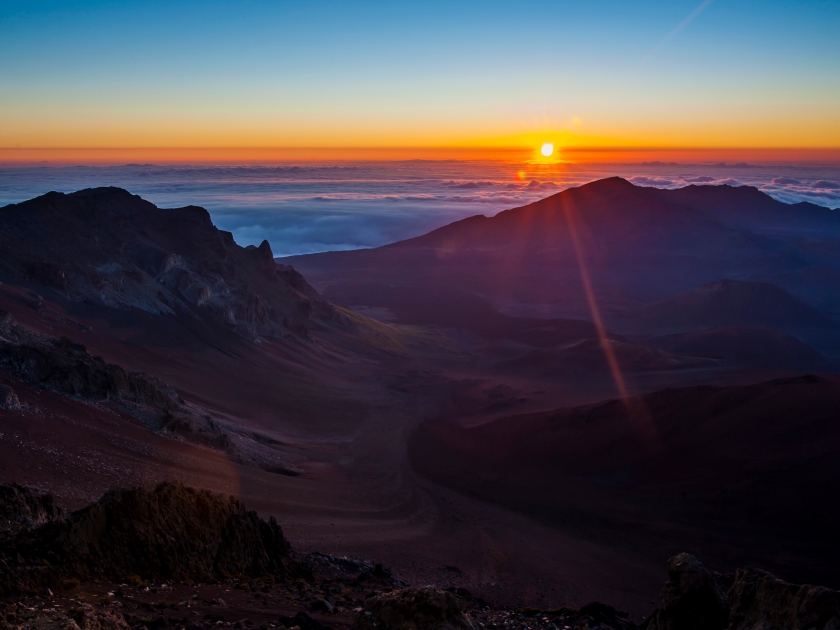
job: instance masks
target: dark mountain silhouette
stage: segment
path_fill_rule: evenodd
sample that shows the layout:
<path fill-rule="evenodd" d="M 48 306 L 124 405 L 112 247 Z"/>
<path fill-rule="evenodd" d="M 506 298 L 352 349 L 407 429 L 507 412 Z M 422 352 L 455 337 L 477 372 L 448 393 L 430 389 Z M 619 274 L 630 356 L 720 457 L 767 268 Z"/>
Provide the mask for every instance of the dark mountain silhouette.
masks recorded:
<path fill-rule="evenodd" d="M 459 312 L 460 305 L 480 300 L 498 313 L 474 318 L 473 331 L 500 314 L 508 317 L 539 314 L 539 319 L 601 320 L 614 339 L 629 334 L 661 335 L 710 327 L 768 327 L 794 334 L 826 355 L 838 356 L 840 343 L 831 313 L 814 310 L 840 304 L 840 284 L 830 282 L 840 270 L 840 221 L 835 211 L 810 204 L 784 204 L 751 187 L 693 186 L 673 191 L 639 187 L 615 176 L 561 192 L 534 203 L 489 217 L 477 216 L 459 221 L 412 239 L 370 250 L 317 254 L 283 259 L 301 269 L 330 299 L 347 306 L 366 306 L 387 310 L 400 322 L 440 324 L 443 311 Z M 802 277 L 801 301 L 774 284 L 753 282 L 776 278 L 792 289 Z"/>
<path fill-rule="evenodd" d="M 306 330 L 341 318 L 294 269 L 275 266 L 269 242 L 265 241 L 258 247 L 239 247 L 230 233 L 216 229 L 205 209 L 194 206 L 164 210 L 120 188 L 95 188 L 67 194 L 53 192 L 25 202 L 0 208 L 0 245 L 5 253 L 0 261 L 0 271 L 15 279 L 27 280 L 52 289 L 78 302 L 86 301 L 119 309 L 135 309 L 161 315 L 180 313 L 223 322 L 244 336 L 306 336 Z"/>
<path fill-rule="evenodd" d="M 491 218 L 480 216 L 468 218 L 431 232 L 426 235 L 395 244 L 389 247 L 483 248 L 496 247 L 515 247 L 527 244 L 534 248 L 552 247 L 570 241 L 574 230 L 598 240 L 614 240 L 622 247 L 640 243 L 672 247 L 671 230 L 692 226 L 692 232 L 680 230 L 682 243 L 700 244 L 725 232 L 725 227 L 710 214 L 661 200 L 648 189 L 635 186 L 620 177 L 612 177 L 561 192 L 523 207 L 503 211 Z"/>
<path fill-rule="evenodd" d="M 659 189 L 650 189 L 653 194 L 667 201 L 710 214 L 727 225 L 762 233 L 776 233 L 827 236 L 840 236 L 840 213 L 826 207 L 806 202 L 788 204 L 776 200 L 752 186 L 717 185 L 713 186 L 692 185 L 673 190 Z"/>

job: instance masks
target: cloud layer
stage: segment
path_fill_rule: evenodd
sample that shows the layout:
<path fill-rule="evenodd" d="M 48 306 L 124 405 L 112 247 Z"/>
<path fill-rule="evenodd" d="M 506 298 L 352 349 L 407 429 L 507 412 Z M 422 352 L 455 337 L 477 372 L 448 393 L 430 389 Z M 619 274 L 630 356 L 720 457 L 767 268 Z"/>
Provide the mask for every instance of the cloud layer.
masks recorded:
<path fill-rule="evenodd" d="M 526 165 L 495 162 L 411 161 L 290 165 L 222 165 L 208 166 L 133 164 L 118 166 L 33 166 L 0 168 L 0 206 L 20 201 L 54 190 L 68 192 L 94 186 L 121 186 L 165 208 L 192 204 L 206 206 L 219 228 L 230 230 L 240 244 L 256 244 L 268 238 L 276 255 L 285 255 L 376 246 L 415 236 L 464 217 L 479 214 L 492 215 L 504 209 L 523 205 L 578 184 L 618 174 L 638 185 L 665 188 L 699 185 L 753 185 L 778 199 L 790 203 L 806 201 L 830 207 L 840 207 L 840 165 L 761 165 L 739 164 L 690 165 L 670 163 L 595 165 Z"/>

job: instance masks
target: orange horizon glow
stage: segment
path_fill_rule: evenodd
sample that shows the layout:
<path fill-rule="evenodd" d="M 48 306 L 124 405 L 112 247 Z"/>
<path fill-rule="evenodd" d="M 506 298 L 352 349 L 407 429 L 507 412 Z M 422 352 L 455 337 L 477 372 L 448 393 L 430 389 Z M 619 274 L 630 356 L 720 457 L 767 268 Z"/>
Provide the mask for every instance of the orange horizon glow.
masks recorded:
<path fill-rule="evenodd" d="M 261 163 L 282 162 L 444 160 L 482 160 L 541 165 L 656 162 L 696 163 L 737 162 L 840 162 L 840 148 L 756 147 L 731 148 L 663 147 L 564 147 L 556 145 L 551 156 L 542 156 L 541 149 L 545 141 L 529 146 L 507 147 L 232 147 L 0 147 L 0 164 L 30 164 L 47 162 L 53 164 L 119 164 L 129 162 L 158 163 Z"/>

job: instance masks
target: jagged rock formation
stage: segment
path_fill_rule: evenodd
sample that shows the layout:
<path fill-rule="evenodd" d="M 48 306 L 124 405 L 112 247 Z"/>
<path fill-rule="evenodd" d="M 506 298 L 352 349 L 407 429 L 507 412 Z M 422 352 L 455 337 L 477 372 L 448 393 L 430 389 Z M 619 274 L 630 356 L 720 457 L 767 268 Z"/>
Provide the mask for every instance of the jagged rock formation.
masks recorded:
<path fill-rule="evenodd" d="M 55 504 L 53 496 L 49 494 L 39 494 L 28 488 L 15 484 L 0 483 L 0 532 L 10 532 L 14 533 L 24 528 L 31 528 L 64 517 L 64 511 Z"/>
<path fill-rule="evenodd" d="M 154 376 L 127 370 L 88 353 L 86 347 L 65 337 L 59 338 L 39 334 L 17 323 L 10 314 L 0 309 L 0 370 L 19 377 L 26 385 L 46 389 L 95 405 L 105 404 L 141 421 L 151 430 L 176 439 L 182 439 L 221 450 L 238 463 L 283 474 L 298 474 L 276 452 L 263 443 L 266 438 L 252 431 L 243 431 L 228 421 L 220 419 L 198 405 L 185 402 L 172 387 Z M 0 385 L 0 409 L 23 412 L 34 411 L 20 402 L 15 392 L 8 386 Z"/>
<path fill-rule="evenodd" d="M 123 614 L 113 609 L 95 609 L 91 604 L 82 604 L 62 613 L 42 614 L 35 610 L 26 611 L 21 615 L 13 614 L 14 621 L 5 625 L 0 617 L 0 628 L 7 630 L 23 628 L 30 630 L 129 630 L 129 626 Z M 24 625 L 19 625 L 17 621 L 23 621 Z"/>
<path fill-rule="evenodd" d="M 646 630 L 788 630 L 840 630 L 840 593 L 824 587 L 787 583 L 766 572 L 750 567 L 738 571 L 733 578 L 710 573 L 694 556 L 684 553 L 670 559 L 668 563 L 669 578 L 662 590 L 662 608 L 654 613 L 644 626 Z"/>
<path fill-rule="evenodd" d="M 668 560 L 668 579 L 661 592 L 662 609 L 656 613 L 648 628 L 652 630 L 720 630 L 727 627 L 728 614 L 725 593 L 717 583 L 713 575 L 693 556 L 684 552 Z"/>
<path fill-rule="evenodd" d="M 391 630 L 475 630 L 476 626 L 467 614 L 463 601 L 451 593 L 427 585 L 427 587 L 402 589 L 367 599 L 364 609 L 357 618 L 356 627 L 362 630 L 371 630 L 375 628 Z"/>
<path fill-rule="evenodd" d="M 68 395 L 97 400 L 107 400 L 127 402 L 156 408 L 165 413 L 183 402 L 173 389 L 156 378 L 144 374 L 128 371 L 118 366 L 106 363 L 101 357 L 89 355 L 84 345 L 74 343 L 65 337 L 57 338 L 40 335 L 17 323 L 9 313 L 0 310 L 0 369 L 18 376 L 31 383 Z"/>
<path fill-rule="evenodd" d="M 840 593 L 824 587 L 808 585 L 798 585 L 787 583 L 764 571 L 748 567 L 737 572 L 735 581 L 728 594 L 729 616 L 729 627 L 734 630 L 796 630 L 813 628 L 817 630 L 840 630 Z"/>
<path fill-rule="evenodd" d="M 206 209 L 194 206 L 176 209 L 162 209 L 120 188 L 95 188 L 68 194 L 53 192 L 31 200 L 0 209 L 0 249 L 5 252 L 0 262 L 0 272 L 17 280 L 32 281 L 72 299 L 122 309 L 138 309 L 156 314 L 187 313 L 227 324 L 245 337 L 306 337 L 308 328 L 344 323 L 341 317 L 292 267 L 276 266 L 269 243 L 242 248 L 234 242 L 232 234 L 215 228 Z"/>
<path fill-rule="evenodd" d="M 295 566 L 290 557 L 290 546 L 275 520 L 264 521 L 232 497 L 191 489 L 177 483 L 161 483 L 152 492 L 140 488 L 111 490 L 96 502 L 61 519 L 48 522 L 35 529 L 22 531 L 12 540 L 0 541 L 0 594 L 12 594 L 36 588 L 55 587 L 68 578 L 85 580 L 93 578 L 121 580 L 133 575 L 145 579 L 180 579 L 207 580 L 238 576 L 286 575 Z"/>

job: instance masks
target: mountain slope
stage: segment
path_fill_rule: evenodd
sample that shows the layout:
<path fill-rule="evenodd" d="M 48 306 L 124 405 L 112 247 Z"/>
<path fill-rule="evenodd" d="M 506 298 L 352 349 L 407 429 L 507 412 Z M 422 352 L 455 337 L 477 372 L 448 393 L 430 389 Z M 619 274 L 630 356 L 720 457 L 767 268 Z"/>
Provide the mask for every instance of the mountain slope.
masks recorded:
<path fill-rule="evenodd" d="M 638 310 L 635 315 L 643 329 L 673 332 L 683 332 L 699 328 L 759 326 L 786 331 L 800 331 L 813 328 L 836 329 L 839 325 L 826 315 L 800 300 L 781 288 L 769 283 L 720 280 L 653 303 Z"/>
<path fill-rule="evenodd" d="M 784 370 L 820 372 L 837 371 L 837 363 L 830 361 L 823 355 L 793 336 L 782 331 L 758 327 L 717 327 L 644 339 L 646 345 L 666 350 L 682 355 L 723 360 L 736 365 L 749 365 L 762 366 Z"/>
<path fill-rule="evenodd" d="M 832 499 L 840 489 L 840 379 L 809 376 L 735 387 L 696 387 L 665 390 L 629 399 L 526 415 L 509 416 L 471 429 L 431 419 L 420 426 L 409 446 L 414 468 L 433 480 L 486 501 L 506 505 L 596 541 L 609 540 L 631 554 L 683 544 L 710 561 L 724 566 L 738 559 L 774 567 L 790 575 L 819 576 L 833 586 L 840 585 L 838 546 L 833 541 L 840 519 L 838 504 Z"/>
<path fill-rule="evenodd" d="M 840 231 L 835 231 L 840 214 L 809 204 L 786 205 L 751 187 L 693 186 L 673 191 L 639 187 L 616 176 L 562 191 L 526 206 L 506 210 L 492 217 L 477 216 L 459 221 L 418 237 L 371 250 L 324 253 L 283 259 L 299 268 L 328 298 L 346 306 L 368 306 L 388 310 L 398 322 L 437 324 L 443 310 L 457 311 L 462 304 L 481 299 L 499 314 L 518 317 L 535 312 L 541 318 L 600 321 L 616 335 L 636 334 L 660 335 L 712 327 L 768 327 L 789 333 L 811 330 L 805 341 L 824 354 L 837 356 L 840 342 L 831 318 L 774 286 L 742 283 L 757 279 L 797 277 L 809 269 L 823 268 L 827 279 L 840 264 Z M 840 302 L 840 287 L 821 281 L 818 304 L 824 308 Z M 716 292 L 700 287 L 721 281 Z"/>
<path fill-rule="evenodd" d="M 692 185 L 677 189 L 651 189 L 652 194 L 664 200 L 708 213 L 729 226 L 761 232 L 812 235 L 840 235 L 840 213 L 822 206 L 805 202 L 787 204 L 779 201 L 751 186 L 735 186 L 725 185 L 713 186 Z"/>
<path fill-rule="evenodd" d="M 164 210 L 120 188 L 96 188 L 65 194 L 53 192 L 31 200 L 0 209 L 0 246 L 4 250 L 0 271 L 13 279 L 41 284 L 77 302 L 87 301 L 119 309 L 136 309 L 159 315 L 184 314 L 221 321 L 246 337 L 273 336 L 305 337 L 309 327 L 339 322 L 340 317 L 295 270 L 275 266 L 269 242 L 245 248 L 236 245 L 230 233 L 216 229 L 205 209 L 194 206 Z"/>
<path fill-rule="evenodd" d="M 526 206 L 503 211 L 491 218 L 480 216 L 465 219 L 416 238 L 397 243 L 389 247 L 427 247 L 453 249 L 529 248 L 533 251 L 570 246 L 575 235 L 581 243 L 597 243 L 627 251 L 640 246 L 669 249 L 676 247 L 706 247 L 719 240 L 741 239 L 707 211 L 693 209 L 662 199 L 650 189 L 635 186 L 620 177 L 611 177 L 560 192 Z"/>

